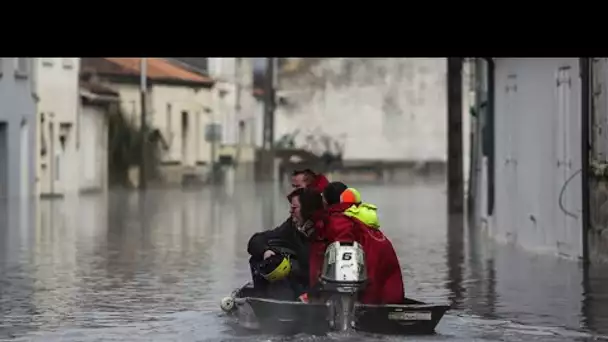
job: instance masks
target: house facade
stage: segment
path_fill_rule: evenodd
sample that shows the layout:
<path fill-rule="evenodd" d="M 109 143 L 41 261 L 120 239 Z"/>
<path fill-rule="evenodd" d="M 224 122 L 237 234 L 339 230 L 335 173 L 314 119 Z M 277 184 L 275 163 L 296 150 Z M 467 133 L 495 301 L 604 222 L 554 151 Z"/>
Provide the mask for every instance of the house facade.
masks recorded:
<path fill-rule="evenodd" d="M 179 183 L 188 175 L 207 177 L 210 169 L 212 150 L 211 144 L 204 139 L 205 127 L 216 120 L 212 99 L 212 90 L 214 83 L 211 78 L 196 73 L 166 59 L 158 58 L 147 58 L 147 126 L 161 135 L 164 142 L 160 157 L 160 171 L 165 181 L 171 183 Z M 81 79 L 91 79 L 116 91 L 120 98 L 120 108 L 127 119 L 136 127 L 140 126 L 141 109 L 140 90 L 141 58 L 83 58 Z"/>
<path fill-rule="evenodd" d="M 476 226 L 482 227 L 492 238 L 504 243 L 516 245 L 534 252 L 551 254 L 573 259 L 583 258 L 584 249 L 583 193 L 582 136 L 582 88 L 580 62 L 578 58 L 491 58 L 477 61 L 476 73 L 478 77 L 478 121 L 474 131 L 473 158 L 472 210 Z"/>
<path fill-rule="evenodd" d="M 76 193 L 79 188 L 79 152 L 79 105 L 80 101 L 79 86 L 80 58 L 67 58 L 37 58 L 37 93 L 40 99 L 37 109 L 38 126 L 37 135 L 38 166 L 37 167 L 40 196 L 61 196 L 71 193 Z"/>
<path fill-rule="evenodd" d="M 0 122 L 0 198 L 22 198 L 34 196 L 37 190 L 36 181 L 36 157 L 35 153 L 36 141 L 36 104 L 37 100 L 36 89 L 36 63 L 35 58 L 16 58 L 0 57 L 0 64 Z"/>

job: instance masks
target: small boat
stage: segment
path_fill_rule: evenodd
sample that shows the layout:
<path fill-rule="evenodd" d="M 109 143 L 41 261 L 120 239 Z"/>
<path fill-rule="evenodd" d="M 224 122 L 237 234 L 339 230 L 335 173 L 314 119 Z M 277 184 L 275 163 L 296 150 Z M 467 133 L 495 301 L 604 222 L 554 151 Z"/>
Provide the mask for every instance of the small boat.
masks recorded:
<path fill-rule="evenodd" d="M 364 285 L 366 278 L 363 250 L 357 243 L 336 242 L 327 247 L 321 280 L 325 294 L 322 301 L 306 303 L 298 301 L 289 301 L 266 298 L 254 288 L 251 281 L 237 289 L 229 296 L 222 299 L 220 306 L 237 325 L 243 328 L 277 334 L 296 334 L 300 333 L 322 335 L 332 331 L 343 331 L 352 330 L 370 333 L 392 335 L 433 334 L 438 323 L 449 309 L 449 305 L 426 303 L 405 297 L 402 304 L 382 305 L 369 305 L 356 302 L 356 294 Z"/>

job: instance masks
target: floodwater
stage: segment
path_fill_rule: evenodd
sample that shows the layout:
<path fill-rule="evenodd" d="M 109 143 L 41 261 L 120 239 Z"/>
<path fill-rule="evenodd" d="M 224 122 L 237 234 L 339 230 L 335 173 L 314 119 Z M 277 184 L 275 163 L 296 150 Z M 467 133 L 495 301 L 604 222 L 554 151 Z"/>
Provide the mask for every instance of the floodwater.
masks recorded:
<path fill-rule="evenodd" d="M 0 340 L 39 341 L 273 341 L 293 340 L 312 341 L 334 340 L 353 341 L 376 340 L 396 341 L 404 338 L 363 335 L 297 336 L 289 338 L 263 335 L 242 336 L 226 324 L 218 300 L 248 280 L 246 243 L 252 233 L 278 224 L 287 216 L 288 206 L 278 185 L 232 184 L 230 186 L 186 191 L 151 191 L 144 196 L 126 192 L 38 201 L 34 204 L 2 206 L 0 229 Z M 587 341 L 608 339 L 608 277 L 608 273 L 598 270 L 589 271 L 591 280 L 584 281 L 582 268 L 574 262 L 531 255 L 511 248 L 492 244 L 481 233 L 463 228 L 446 217 L 445 183 L 441 182 L 418 181 L 400 185 L 356 184 L 366 200 L 379 206 L 382 228 L 393 241 L 402 262 L 407 294 L 420 300 L 453 304 L 453 308 L 438 325 L 436 335 L 410 339 L 426 341 Z"/>

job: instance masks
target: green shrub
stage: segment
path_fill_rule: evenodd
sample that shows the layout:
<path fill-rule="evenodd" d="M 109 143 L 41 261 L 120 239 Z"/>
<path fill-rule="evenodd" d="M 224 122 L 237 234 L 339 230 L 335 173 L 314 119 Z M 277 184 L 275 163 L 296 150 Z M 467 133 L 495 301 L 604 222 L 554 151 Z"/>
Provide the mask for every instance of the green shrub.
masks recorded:
<path fill-rule="evenodd" d="M 109 180 L 110 185 L 131 188 L 134 186 L 129 179 L 128 172 L 131 167 L 138 167 L 140 162 L 142 153 L 141 144 L 142 130 L 126 117 L 119 105 L 115 105 L 110 109 L 108 118 Z M 160 150 L 159 146 L 162 141 L 157 131 L 147 127 L 146 142 L 146 168 L 145 172 L 147 181 L 158 179 L 159 177 L 158 167 L 160 159 Z"/>

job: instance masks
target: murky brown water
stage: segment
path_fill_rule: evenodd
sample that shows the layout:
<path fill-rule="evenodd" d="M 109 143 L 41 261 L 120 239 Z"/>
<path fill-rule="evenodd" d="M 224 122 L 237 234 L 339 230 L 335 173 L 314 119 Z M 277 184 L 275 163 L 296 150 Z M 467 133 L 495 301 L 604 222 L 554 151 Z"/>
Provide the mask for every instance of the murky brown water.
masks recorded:
<path fill-rule="evenodd" d="M 225 322 L 218 304 L 219 299 L 248 279 L 246 243 L 252 232 L 280 223 L 287 216 L 287 203 L 278 187 L 249 184 L 237 184 L 228 187 L 195 191 L 151 191 L 143 201 L 137 193 L 113 193 L 107 196 L 93 195 L 57 200 L 41 200 L 30 217 L 24 206 L 13 205 L 0 211 L 0 339 L 27 341 L 243 341 L 293 340 L 398 340 L 403 339 L 363 335 L 318 337 L 298 336 L 288 339 L 269 336 L 238 336 Z M 583 272 L 577 264 L 548 257 L 538 257 L 489 243 L 479 234 L 466 230 L 448 237 L 444 184 L 427 182 L 400 186 L 358 185 L 366 200 L 379 206 L 383 229 L 392 238 L 402 262 L 408 295 L 418 299 L 454 303 L 454 308 L 437 327 L 437 335 L 415 339 L 429 341 L 580 341 L 597 339 L 608 332 L 608 278 L 608 272 L 591 271 L 591 280 L 584 282 Z"/>

